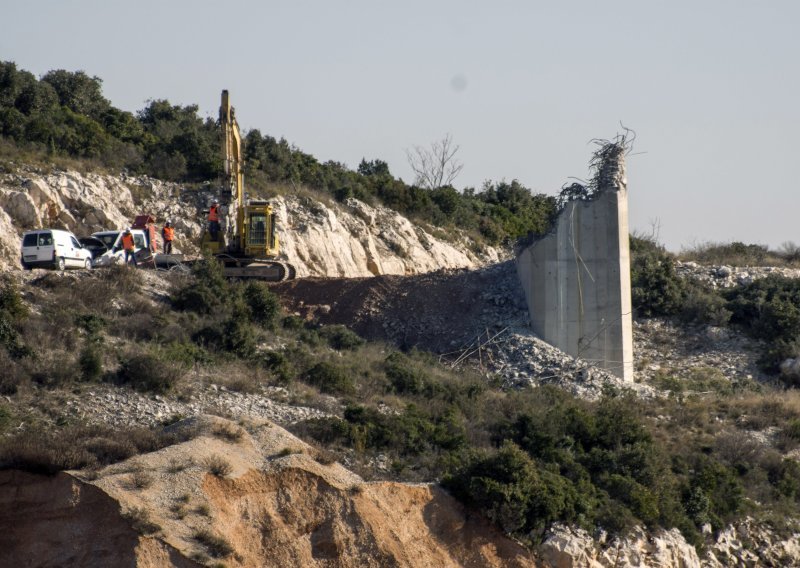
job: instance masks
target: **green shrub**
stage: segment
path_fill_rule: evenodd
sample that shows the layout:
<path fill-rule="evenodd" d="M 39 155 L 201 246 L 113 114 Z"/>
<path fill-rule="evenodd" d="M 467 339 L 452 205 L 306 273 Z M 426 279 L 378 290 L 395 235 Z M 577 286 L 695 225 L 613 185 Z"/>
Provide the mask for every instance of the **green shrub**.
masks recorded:
<path fill-rule="evenodd" d="M 87 344 L 81 351 L 78 361 L 81 374 L 81 378 L 85 381 L 96 381 L 101 377 L 103 370 L 103 362 L 100 350 L 92 344 Z"/>
<path fill-rule="evenodd" d="M 157 393 L 164 393 L 170 390 L 182 376 L 182 370 L 176 362 L 165 358 L 162 354 L 147 352 L 131 354 L 123 359 L 116 375 L 118 382 L 129 385 L 138 390 Z"/>
<path fill-rule="evenodd" d="M 349 373 L 344 369 L 331 363 L 325 362 L 320 362 L 315 365 L 305 373 L 304 380 L 308 383 L 318 388 L 321 392 L 331 394 L 352 394 L 355 390 L 355 382 Z"/>
<path fill-rule="evenodd" d="M 215 260 L 206 259 L 195 263 L 192 267 L 192 273 L 194 277 L 194 282 L 180 289 L 172 298 L 173 305 L 179 310 L 195 312 L 201 314 L 208 314 L 217 313 L 221 307 L 230 302 L 233 296 L 224 276 L 220 263 Z"/>
<path fill-rule="evenodd" d="M 747 285 L 734 288 L 726 292 L 728 307 L 732 313 L 731 322 L 738 325 L 754 338 L 763 341 L 759 364 L 762 369 L 770 373 L 777 373 L 781 362 L 786 358 L 798 356 L 800 344 L 800 280 L 776 275 L 770 275 L 765 278 L 757 280 Z"/>
<path fill-rule="evenodd" d="M 285 329 L 292 330 L 298 330 L 303 329 L 306 323 L 304 319 L 299 316 L 294 315 L 290 315 L 285 317 L 282 321 L 282 325 Z"/>
<path fill-rule="evenodd" d="M 682 308 L 685 283 L 675 272 L 673 257 L 652 240 L 631 237 L 631 269 L 632 303 L 634 309 L 639 316 L 649 317 L 656 316 L 669 316 L 679 314 Z"/>
<path fill-rule="evenodd" d="M 354 350 L 363 345 L 366 341 L 343 325 L 333 325 L 320 328 L 318 332 L 321 337 L 327 340 L 328 344 L 333 348 L 340 351 L 345 350 Z"/>
<path fill-rule="evenodd" d="M 576 518 L 579 496 L 570 482 L 559 475 L 539 468 L 533 459 L 513 442 L 507 440 L 496 452 L 471 458 L 460 472 L 445 478 L 445 485 L 474 506 L 486 512 L 487 516 L 508 533 L 524 534 L 534 530 L 541 530 L 555 520 L 570 522 Z"/>
<path fill-rule="evenodd" d="M 800 418 L 796 418 L 789 421 L 783 429 L 783 433 L 790 439 L 796 442 L 800 442 Z"/>
<path fill-rule="evenodd" d="M 334 417 L 311 418 L 303 422 L 300 427 L 301 432 L 324 444 L 330 444 L 351 439 L 351 432 L 349 423 L 341 419 Z"/>
<path fill-rule="evenodd" d="M 238 315 L 234 315 L 220 324 L 208 326 L 195 333 L 191 338 L 195 343 L 203 347 L 218 351 L 222 351 L 241 358 L 249 358 L 255 353 L 256 338 L 249 320 Z"/>
<path fill-rule="evenodd" d="M 684 321 L 690 323 L 694 322 L 722 327 L 729 323 L 732 313 L 726 306 L 726 302 L 720 293 L 712 289 L 707 289 L 692 281 L 686 281 L 684 288 L 684 297 L 680 311 L 680 318 Z"/>
<path fill-rule="evenodd" d="M 268 329 L 273 329 L 276 320 L 280 314 L 281 309 L 278 297 L 270 291 L 268 287 L 263 282 L 251 281 L 244 286 L 243 296 L 249 309 L 251 320 L 262 327 Z"/>
<path fill-rule="evenodd" d="M 191 368 L 194 364 L 206 365 L 211 364 L 214 360 L 213 356 L 205 349 L 194 343 L 172 342 L 163 347 L 162 351 L 162 355 L 165 359 L 173 361 L 185 368 Z"/>
<path fill-rule="evenodd" d="M 384 369 L 394 392 L 402 394 L 412 394 L 417 395 L 422 393 L 425 388 L 429 378 L 419 369 L 414 367 L 410 359 L 404 355 L 396 352 L 388 356 L 384 363 Z"/>
<path fill-rule="evenodd" d="M 97 314 L 83 314 L 75 316 L 75 322 L 76 326 L 85 331 L 90 339 L 96 339 L 107 324 L 106 319 Z"/>
<path fill-rule="evenodd" d="M 12 418 L 12 414 L 10 410 L 4 405 L 0 405 L 0 433 L 4 432 L 10 424 Z"/>
<path fill-rule="evenodd" d="M 28 311 L 16 287 L 11 281 L 4 279 L 0 282 L 0 347 L 5 347 L 13 358 L 20 358 L 34 354 L 32 349 L 24 344 L 18 329 L 20 325 L 28 316 Z"/>
<path fill-rule="evenodd" d="M 9 280 L 3 279 L 0 283 L 0 312 L 5 312 L 12 322 L 19 322 L 25 319 L 28 315 L 28 308 L 24 303 L 15 284 Z"/>
<path fill-rule="evenodd" d="M 282 383 L 288 383 L 293 377 L 293 371 L 292 366 L 288 359 L 283 353 L 275 351 L 270 351 L 263 354 L 261 358 L 262 365 L 268 370 Z"/>

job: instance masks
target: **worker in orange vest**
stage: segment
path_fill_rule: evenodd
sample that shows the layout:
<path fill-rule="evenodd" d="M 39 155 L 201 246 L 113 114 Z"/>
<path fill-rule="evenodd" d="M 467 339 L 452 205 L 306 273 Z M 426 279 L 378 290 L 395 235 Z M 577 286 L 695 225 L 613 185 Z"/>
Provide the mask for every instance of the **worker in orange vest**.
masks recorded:
<path fill-rule="evenodd" d="M 170 221 L 166 221 L 165 225 L 162 229 L 162 236 L 164 244 L 163 248 L 164 254 L 172 254 L 172 246 L 174 238 L 174 228 L 172 226 Z"/>
<path fill-rule="evenodd" d="M 219 203 L 215 200 L 212 204 L 209 210 L 208 217 L 208 229 L 211 236 L 211 241 L 217 241 L 220 229 L 219 216 Z"/>
<path fill-rule="evenodd" d="M 127 265 L 130 261 L 132 259 L 134 266 L 138 267 L 138 265 L 134 252 L 135 247 L 133 235 L 131 233 L 130 229 L 126 229 L 122 237 L 122 246 L 124 250 L 125 256 L 125 264 Z"/>

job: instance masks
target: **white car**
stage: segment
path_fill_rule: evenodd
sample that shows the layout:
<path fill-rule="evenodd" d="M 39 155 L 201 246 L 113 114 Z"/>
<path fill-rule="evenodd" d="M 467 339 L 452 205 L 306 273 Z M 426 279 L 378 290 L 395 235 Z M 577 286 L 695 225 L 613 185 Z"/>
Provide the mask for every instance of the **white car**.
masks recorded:
<path fill-rule="evenodd" d="M 83 246 L 90 251 L 93 258 L 93 265 L 96 267 L 103 267 L 118 263 L 124 263 L 124 252 L 121 242 L 123 231 L 119 230 L 113 230 L 109 231 L 102 231 L 94 233 L 89 237 L 82 238 L 80 241 Z M 134 239 L 134 254 L 136 254 L 138 260 L 140 251 L 147 249 L 147 243 L 144 231 L 132 228 L 131 232 Z"/>
<path fill-rule="evenodd" d="M 23 233 L 21 248 L 21 264 L 24 269 L 31 269 L 35 267 L 54 268 L 58 270 L 63 270 L 68 267 L 91 269 L 92 265 L 92 256 L 90 251 L 82 246 L 76 237 L 69 231 L 54 229 L 42 229 Z"/>

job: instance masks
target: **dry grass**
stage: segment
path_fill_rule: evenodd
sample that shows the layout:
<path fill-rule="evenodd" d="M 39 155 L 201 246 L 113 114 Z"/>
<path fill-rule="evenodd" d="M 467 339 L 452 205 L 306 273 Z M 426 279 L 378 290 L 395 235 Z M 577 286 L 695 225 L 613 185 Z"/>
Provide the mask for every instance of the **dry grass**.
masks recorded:
<path fill-rule="evenodd" d="M 173 457 L 169 461 L 167 468 L 167 472 L 174 474 L 178 473 L 186 469 L 195 465 L 194 459 L 190 457 L 182 460 L 177 460 L 179 459 Z"/>
<path fill-rule="evenodd" d="M 205 529 L 201 529 L 194 533 L 193 538 L 207 549 L 210 555 L 216 558 L 223 558 L 233 554 L 234 550 L 231 544 L 223 537 L 219 535 L 216 535 Z"/>
<path fill-rule="evenodd" d="M 213 427 L 212 432 L 214 436 L 233 443 L 237 443 L 243 440 L 245 432 L 243 428 L 231 423 L 225 423 L 223 424 L 218 424 Z"/>
<path fill-rule="evenodd" d="M 154 478 L 152 474 L 144 470 L 139 470 L 133 472 L 131 476 L 131 485 L 136 489 L 145 489 L 151 486 L 154 482 Z"/>
<path fill-rule="evenodd" d="M 222 457 L 216 454 L 208 457 L 202 463 L 211 474 L 217 477 L 225 477 L 232 472 L 233 468 L 229 461 Z"/>
<path fill-rule="evenodd" d="M 122 515 L 123 517 L 128 520 L 136 531 L 143 535 L 148 535 L 156 533 L 162 530 L 162 527 L 150 519 L 149 511 L 144 508 L 133 507 Z"/>

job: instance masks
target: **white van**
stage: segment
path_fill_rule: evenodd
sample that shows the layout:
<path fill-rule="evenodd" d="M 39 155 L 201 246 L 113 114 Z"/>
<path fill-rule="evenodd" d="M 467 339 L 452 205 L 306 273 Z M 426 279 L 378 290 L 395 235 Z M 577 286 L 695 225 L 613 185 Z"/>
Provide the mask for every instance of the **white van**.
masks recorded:
<path fill-rule="evenodd" d="M 90 237 L 82 238 L 80 241 L 83 246 L 90 251 L 93 259 L 93 263 L 95 267 L 109 266 L 117 263 L 124 264 L 124 252 L 121 242 L 123 231 L 117 230 L 103 231 L 93 233 Z M 134 239 L 134 253 L 138 259 L 142 256 L 139 252 L 148 248 L 144 231 L 132 228 L 131 232 Z"/>
<path fill-rule="evenodd" d="M 92 257 L 90 252 L 80 244 L 76 237 L 69 231 L 54 229 L 43 229 L 24 233 L 22 237 L 21 254 L 21 264 L 24 269 L 30 269 L 36 267 L 47 267 L 62 270 L 68 267 L 86 268 L 90 269 L 92 265 Z"/>

